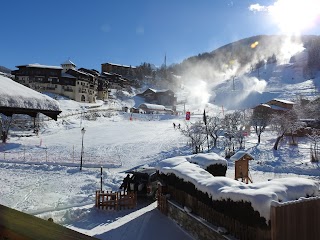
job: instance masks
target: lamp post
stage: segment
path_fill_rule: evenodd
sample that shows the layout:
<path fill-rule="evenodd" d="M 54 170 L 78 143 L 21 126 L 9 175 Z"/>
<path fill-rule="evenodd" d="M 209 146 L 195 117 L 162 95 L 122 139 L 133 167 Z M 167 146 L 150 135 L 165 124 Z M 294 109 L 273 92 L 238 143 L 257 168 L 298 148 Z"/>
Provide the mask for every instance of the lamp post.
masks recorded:
<path fill-rule="evenodd" d="M 84 135 L 86 131 L 84 127 L 81 129 L 82 139 L 82 143 L 81 152 L 80 167 L 80 172 L 82 169 L 82 164 L 83 160 L 82 162 L 83 156 L 83 143 Z"/>

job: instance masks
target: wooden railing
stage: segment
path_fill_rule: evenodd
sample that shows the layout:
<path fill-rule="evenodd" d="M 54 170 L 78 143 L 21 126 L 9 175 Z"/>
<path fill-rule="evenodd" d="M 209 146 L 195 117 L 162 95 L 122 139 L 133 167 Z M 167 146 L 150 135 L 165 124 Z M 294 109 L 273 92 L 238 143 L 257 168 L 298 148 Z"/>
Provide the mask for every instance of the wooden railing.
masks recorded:
<path fill-rule="evenodd" d="M 256 240 L 256 239 L 263 240 L 271 240 L 271 233 L 270 229 L 262 229 L 250 226 L 222 213 L 215 210 L 211 207 L 198 200 L 198 199 L 188 194 L 181 190 L 175 188 L 171 186 L 168 186 L 168 192 L 170 195 L 170 199 L 173 200 L 182 206 L 186 206 L 191 209 L 192 209 L 192 213 L 200 217 L 210 223 L 215 225 L 224 227 L 233 235 L 237 238 L 241 239 Z"/>
<path fill-rule="evenodd" d="M 168 203 L 166 193 L 167 195 L 167 191 L 166 187 L 158 185 L 157 202 L 157 207 L 163 214 L 167 215 L 168 211 Z"/>
<path fill-rule="evenodd" d="M 135 208 L 137 204 L 137 196 L 135 192 L 124 192 L 120 191 L 116 192 L 110 191 L 103 192 L 105 191 L 96 190 L 96 195 L 95 206 L 100 209 L 112 210 L 131 209 Z"/>

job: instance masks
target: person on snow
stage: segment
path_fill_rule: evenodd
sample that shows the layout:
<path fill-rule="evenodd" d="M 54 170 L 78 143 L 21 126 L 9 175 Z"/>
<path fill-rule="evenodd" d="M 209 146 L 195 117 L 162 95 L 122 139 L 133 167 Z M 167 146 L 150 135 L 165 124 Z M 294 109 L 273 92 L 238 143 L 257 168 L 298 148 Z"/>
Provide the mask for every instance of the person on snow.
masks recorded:
<path fill-rule="evenodd" d="M 121 184 L 120 189 L 124 189 L 125 192 L 128 188 L 129 189 L 130 180 L 130 176 L 128 173 L 127 176 L 123 179 L 123 183 Z"/>

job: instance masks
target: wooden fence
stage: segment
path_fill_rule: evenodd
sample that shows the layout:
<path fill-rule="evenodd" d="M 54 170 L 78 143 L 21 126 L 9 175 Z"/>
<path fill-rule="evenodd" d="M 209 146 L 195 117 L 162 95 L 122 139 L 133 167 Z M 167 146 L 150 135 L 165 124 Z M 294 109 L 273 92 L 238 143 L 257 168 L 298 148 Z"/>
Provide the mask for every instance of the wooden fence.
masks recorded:
<path fill-rule="evenodd" d="M 98 208 L 110 210 L 111 210 L 132 209 L 136 207 L 137 203 L 137 196 L 135 192 L 124 192 L 120 191 L 116 192 L 109 191 L 103 192 L 105 191 L 96 190 L 95 206 Z"/>
<path fill-rule="evenodd" d="M 320 198 L 316 197 L 300 201 L 296 201 L 283 204 L 279 204 L 271 207 L 271 230 L 272 240 L 291 240 L 316 239 L 320 239 Z"/>
<path fill-rule="evenodd" d="M 186 206 L 192 209 L 192 212 L 208 222 L 225 228 L 238 239 L 267 240 L 289 240 L 320 239 L 320 197 L 315 197 L 289 202 L 283 204 L 279 203 L 271 206 L 270 213 L 271 225 L 269 229 L 263 229 L 249 226 L 239 221 L 214 210 L 213 208 L 208 206 L 197 199 L 181 190 L 176 189 L 169 185 L 164 193 L 160 188 L 158 199 L 158 208 L 162 213 L 167 214 L 168 208 L 168 202 L 165 194 L 169 193 L 171 199 L 183 206 Z"/>
<path fill-rule="evenodd" d="M 166 187 L 159 185 L 158 184 L 157 199 L 157 207 L 163 214 L 167 215 L 168 213 L 168 203 L 166 193 L 167 193 L 166 188 Z"/>
<path fill-rule="evenodd" d="M 256 240 L 256 239 L 263 240 L 270 240 L 271 236 L 270 229 L 264 229 L 252 227 L 222 213 L 217 211 L 205 204 L 200 201 L 196 198 L 188 194 L 181 190 L 176 189 L 168 185 L 168 191 L 172 199 L 183 206 L 186 206 L 192 209 L 192 212 L 205 220 L 210 223 L 215 225 L 224 227 L 234 236 L 239 239 Z"/>

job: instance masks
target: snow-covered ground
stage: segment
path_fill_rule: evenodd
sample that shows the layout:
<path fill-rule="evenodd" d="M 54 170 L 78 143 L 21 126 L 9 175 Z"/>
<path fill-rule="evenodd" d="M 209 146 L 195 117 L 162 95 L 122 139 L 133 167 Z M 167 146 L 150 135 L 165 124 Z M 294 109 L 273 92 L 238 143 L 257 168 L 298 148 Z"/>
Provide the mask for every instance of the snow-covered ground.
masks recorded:
<path fill-rule="evenodd" d="M 136 114 L 131 115 L 117 110 L 125 106 L 133 106 L 142 99 L 128 98 L 124 101 L 110 100 L 106 103 L 100 102 L 94 105 L 85 105 L 61 98 L 57 99 L 62 110 L 61 117 L 57 122 L 44 120 L 38 136 L 31 131 L 11 131 L 7 144 L 0 144 L 0 204 L 46 219 L 52 217 L 55 222 L 83 233 L 105 239 L 192 239 L 178 225 L 158 212 L 154 202 L 140 202 L 136 210 L 110 211 L 94 209 L 95 191 L 100 188 L 100 167 L 103 166 L 103 190 L 117 190 L 122 182 L 126 170 L 142 165 L 154 166 L 161 160 L 177 156 L 191 155 L 191 149 L 188 145 L 188 141 L 178 130 L 173 128 L 173 123 L 184 124 L 184 116 L 175 116 Z M 318 163 L 310 163 L 309 144 L 307 138 L 299 138 L 297 146 L 290 146 L 286 140 L 281 143 L 278 151 L 271 150 L 276 137 L 272 131 L 268 130 L 261 135 L 261 143 L 257 145 L 257 136 L 252 132 L 245 140 L 245 148 L 255 159 L 249 163 L 252 182 L 261 182 L 276 178 L 297 177 L 320 180 L 320 167 Z M 226 81 L 218 86 L 220 90 L 215 92 L 212 103 L 207 105 L 207 115 L 221 114 L 230 106 L 241 109 L 269 100 L 274 97 L 282 97 L 290 100 L 298 94 L 314 97 L 314 80 L 292 79 L 293 69 L 292 65 L 286 65 L 283 75 L 276 75 L 279 68 L 272 66 L 265 70 L 263 77 L 269 81 L 259 93 L 252 88 L 250 92 L 243 92 L 245 86 L 255 83 L 257 88 L 263 81 L 250 78 L 240 84 L 240 79 L 236 79 L 236 90 L 231 92 L 231 82 Z M 185 106 L 181 105 L 177 109 L 192 110 L 191 120 L 201 119 L 203 109 L 188 102 Z M 234 179 L 234 163 L 229 160 L 227 174 L 230 179 Z M 223 144 L 218 142 L 219 148 L 213 151 L 224 158 Z M 83 170 L 79 171 L 82 142 L 82 137 L 84 149 L 83 156 Z M 89 111 L 99 110 L 98 114 L 89 114 Z M 84 126 L 86 133 L 82 136 L 81 131 Z"/>
<path fill-rule="evenodd" d="M 117 190 L 123 179 L 125 170 L 138 166 L 145 165 L 154 166 L 158 161 L 171 157 L 191 154 L 191 150 L 187 145 L 187 139 L 181 135 L 179 131 L 173 128 L 173 122 L 183 124 L 182 116 L 176 118 L 161 116 L 133 115 L 133 120 L 130 120 L 130 114 L 112 111 L 109 117 L 99 117 L 94 120 L 81 119 L 79 115 L 64 118 L 63 120 L 46 122 L 46 126 L 42 128 L 38 137 L 30 132 L 30 137 L 23 137 L 20 132 L 13 131 L 8 143 L 0 146 L 0 203 L 7 206 L 47 219 L 51 217 L 58 223 L 89 235 L 94 235 L 102 239 L 116 237 L 120 239 L 130 239 L 131 235 L 127 235 L 128 230 L 140 239 L 147 239 L 152 232 L 160 231 L 164 224 L 171 227 L 175 233 L 174 237 L 168 236 L 168 239 L 187 238 L 184 232 L 170 220 L 160 215 L 153 205 L 140 204 L 138 212 L 130 210 L 115 212 L 109 212 L 95 209 L 93 205 L 96 190 L 100 188 L 100 166 L 103 166 L 103 189 L 108 190 Z M 250 162 L 251 175 L 254 182 L 266 181 L 271 179 L 295 176 L 316 179 L 320 178 L 319 164 L 309 162 L 309 146 L 305 139 L 300 139 L 297 147 L 289 146 L 284 141 L 277 152 L 272 151 L 272 144 L 275 138 L 272 132 L 267 132 L 262 135 L 262 144 L 256 145 L 257 138 L 253 133 L 246 138 L 246 148 L 250 154 L 254 156 L 256 160 Z M 79 172 L 82 134 L 81 127 L 85 127 L 84 141 L 83 170 Z M 234 179 L 234 163 L 229 160 L 228 165 L 227 177 Z M 159 230 L 148 228 L 150 223 L 159 224 Z M 224 153 L 222 149 L 216 152 L 222 156 Z"/>

